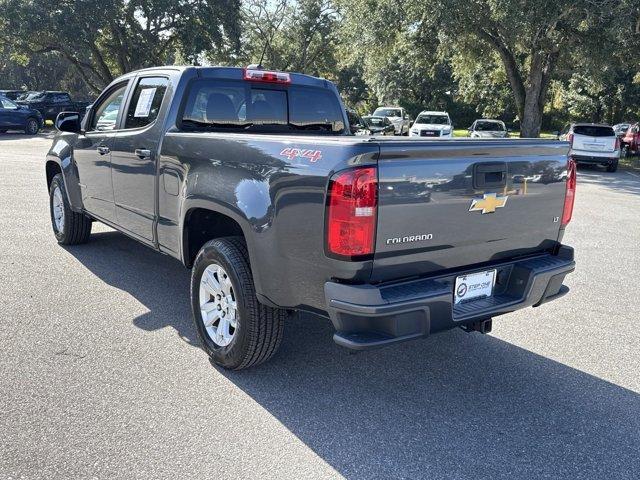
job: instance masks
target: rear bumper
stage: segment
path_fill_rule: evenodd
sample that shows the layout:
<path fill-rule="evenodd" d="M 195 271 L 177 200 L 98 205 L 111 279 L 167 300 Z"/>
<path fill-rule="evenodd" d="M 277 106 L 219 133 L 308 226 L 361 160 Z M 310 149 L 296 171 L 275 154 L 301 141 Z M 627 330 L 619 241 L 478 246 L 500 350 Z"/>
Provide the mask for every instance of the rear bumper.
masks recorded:
<path fill-rule="evenodd" d="M 613 153 L 609 153 L 600 155 L 584 154 L 572 154 L 571 156 L 577 163 L 582 164 L 588 164 L 609 165 L 614 163 L 618 161 L 620 156 L 618 152 Z"/>
<path fill-rule="evenodd" d="M 556 256 L 547 254 L 513 262 L 498 263 L 480 268 L 427 279 L 421 279 L 382 285 L 348 285 L 331 282 L 325 283 L 325 294 L 328 313 L 336 330 L 334 341 L 340 345 L 354 350 L 363 350 L 426 336 L 432 333 L 470 324 L 530 306 L 536 306 L 564 295 L 569 289 L 563 285 L 564 277 L 575 269 L 573 249 L 563 245 Z M 493 296 L 453 306 L 453 288 L 457 275 L 496 268 L 497 278 Z"/>

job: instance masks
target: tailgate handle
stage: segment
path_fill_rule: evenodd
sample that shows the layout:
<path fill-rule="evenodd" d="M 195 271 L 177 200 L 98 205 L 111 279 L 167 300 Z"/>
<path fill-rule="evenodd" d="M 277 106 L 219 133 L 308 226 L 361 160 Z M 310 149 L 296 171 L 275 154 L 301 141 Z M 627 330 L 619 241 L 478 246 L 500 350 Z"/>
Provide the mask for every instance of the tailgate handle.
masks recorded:
<path fill-rule="evenodd" d="M 506 162 L 485 162 L 474 164 L 473 175 L 473 187 L 477 189 L 500 188 L 506 186 L 507 170 L 507 166 Z"/>

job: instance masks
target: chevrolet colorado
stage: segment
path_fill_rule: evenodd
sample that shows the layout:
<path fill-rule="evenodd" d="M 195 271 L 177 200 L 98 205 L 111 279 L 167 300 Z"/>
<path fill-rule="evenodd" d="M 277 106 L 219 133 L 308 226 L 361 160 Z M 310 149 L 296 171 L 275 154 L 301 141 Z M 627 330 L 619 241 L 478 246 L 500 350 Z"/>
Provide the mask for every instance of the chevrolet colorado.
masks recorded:
<path fill-rule="evenodd" d="M 93 221 L 103 222 L 158 251 L 179 259 L 191 272 L 190 292 L 194 323 L 203 347 L 216 363 L 228 369 L 241 369 L 268 360 L 280 345 L 287 311 L 298 310 L 329 317 L 335 328 L 334 341 L 350 349 L 367 349 L 420 337 L 455 327 L 487 333 L 493 316 L 556 299 L 568 291 L 563 278 L 574 269 L 573 250 L 560 242 L 571 216 L 575 189 L 575 164 L 568 159 L 566 142 L 539 140 L 432 140 L 351 136 L 346 113 L 333 83 L 301 74 L 225 67 L 164 67 L 133 72 L 113 81 L 92 105 L 82 123 L 77 113 L 60 113 L 56 122 L 58 133 L 45 160 L 52 226 L 58 242 L 64 246 L 88 241 Z M 534 178 L 526 184 L 515 179 Z"/>

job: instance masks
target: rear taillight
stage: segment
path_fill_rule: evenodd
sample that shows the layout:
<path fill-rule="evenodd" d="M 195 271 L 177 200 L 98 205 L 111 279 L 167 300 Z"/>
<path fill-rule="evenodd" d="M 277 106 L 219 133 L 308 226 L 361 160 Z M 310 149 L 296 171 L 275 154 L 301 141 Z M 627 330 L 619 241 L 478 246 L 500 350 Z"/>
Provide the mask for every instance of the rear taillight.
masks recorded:
<path fill-rule="evenodd" d="M 616 136 L 614 150 L 619 150 L 620 148 L 620 138 Z"/>
<path fill-rule="evenodd" d="M 576 162 L 571 158 L 569 158 L 567 166 L 566 192 L 561 226 L 564 227 L 569 223 L 572 217 L 572 213 L 574 204 L 577 178 L 576 177 Z"/>
<path fill-rule="evenodd" d="M 573 133 L 569 133 L 567 137 L 567 141 L 569 142 L 571 148 L 572 147 L 573 147 L 574 134 Z"/>
<path fill-rule="evenodd" d="M 329 255 L 356 260 L 366 258 L 374 253 L 375 243 L 375 233 L 377 214 L 377 196 L 378 184 L 376 167 L 360 167 L 336 173 L 330 180 L 327 199 L 326 248 Z"/>
<path fill-rule="evenodd" d="M 256 69 L 250 69 L 248 68 L 244 70 L 243 76 L 244 80 L 261 82 L 272 83 L 287 84 L 291 83 L 291 79 L 289 73 L 272 71 L 267 71 Z"/>

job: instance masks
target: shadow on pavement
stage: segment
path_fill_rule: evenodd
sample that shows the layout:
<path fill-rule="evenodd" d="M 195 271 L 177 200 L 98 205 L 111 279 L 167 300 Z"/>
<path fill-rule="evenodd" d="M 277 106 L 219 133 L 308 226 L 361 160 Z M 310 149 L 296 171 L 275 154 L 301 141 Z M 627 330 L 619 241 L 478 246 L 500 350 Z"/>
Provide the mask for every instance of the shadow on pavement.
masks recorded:
<path fill-rule="evenodd" d="M 23 132 L 19 131 L 9 131 L 5 133 L 0 133 L 0 141 L 7 140 L 25 140 L 37 138 L 48 139 L 53 139 L 55 135 L 55 130 L 46 129 L 48 130 L 42 130 L 35 135 L 28 135 Z"/>
<path fill-rule="evenodd" d="M 640 194 L 640 173 L 632 172 L 630 175 L 627 170 L 620 169 L 616 172 L 606 172 L 602 167 L 587 165 L 580 165 L 578 172 L 578 190 L 581 184 L 591 184 L 601 186 L 623 193 Z"/>
<path fill-rule="evenodd" d="M 392 348 L 351 355 L 332 342 L 330 322 L 302 315 L 289 321 L 281 350 L 270 363 L 242 372 L 217 371 L 249 395 L 340 474 L 350 479 L 393 478 L 617 478 L 638 478 L 640 437 L 640 395 L 631 391 L 490 336 L 453 331 Z M 197 344 L 191 322 L 188 297 L 189 273 L 175 260 L 158 254 L 116 232 L 94 234 L 89 244 L 68 250 L 103 281 L 130 293 L 151 311 L 133 322 L 144 331 L 172 327 L 193 345 Z"/>
<path fill-rule="evenodd" d="M 183 339 L 193 346 L 199 346 L 191 315 L 191 309 L 189 300 L 190 274 L 181 263 L 174 259 L 156 252 L 116 231 L 92 233 L 90 243 L 67 248 L 68 252 L 78 259 L 84 266 L 106 283 L 129 293 L 147 308 L 150 312 L 136 318 L 133 323 L 142 330 L 151 331 L 172 326 Z"/>

